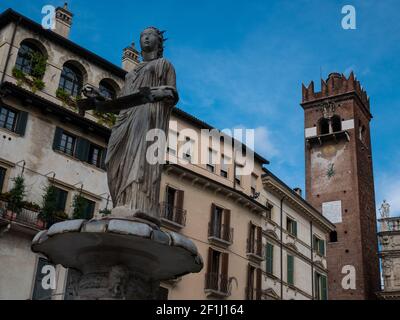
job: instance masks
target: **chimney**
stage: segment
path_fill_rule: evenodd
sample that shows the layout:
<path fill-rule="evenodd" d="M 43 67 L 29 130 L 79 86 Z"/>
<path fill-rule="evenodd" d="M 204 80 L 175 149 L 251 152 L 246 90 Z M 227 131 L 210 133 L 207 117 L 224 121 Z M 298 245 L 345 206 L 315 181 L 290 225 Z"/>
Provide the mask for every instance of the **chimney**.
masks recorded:
<path fill-rule="evenodd" d="M 71 28 L 73 15 L 68 9 L 68 5 L 66 2 L 63 7 L 57 7 L 55 15 L 56 15 L 55 32 L 64 37 L 68 39 L 70 31 Z"/>
<path fill-rule="evenodd" d="M 122 64 L 122 68 L 128 72 L 132 71 L 139 63 L 139 52 L 136 50 L 134 42 L 129 46 L 127 47 L 123 50 Z"/>
<path fill-rule="evenodd" d="M 302 196 L 302 189 L 297 187 L 298 188 L 295 188 L 293 189 L 295 193 L 297 193 L 301 198 Z"/>

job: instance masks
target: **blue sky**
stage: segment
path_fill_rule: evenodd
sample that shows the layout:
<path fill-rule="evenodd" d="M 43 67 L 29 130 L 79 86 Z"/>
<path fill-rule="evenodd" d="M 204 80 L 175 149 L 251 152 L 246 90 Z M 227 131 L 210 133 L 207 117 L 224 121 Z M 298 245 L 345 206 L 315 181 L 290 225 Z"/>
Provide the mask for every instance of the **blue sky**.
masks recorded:
<path fill-rule="evenodd" d="M 72 40 L 120 66 L 122 49 L 134 40 L 137 44 L 141 29 L 151 25 L 167 30 L 166 57 L 173 62 L 177 72 L 178 87 L 181 97 L 180 108 L 221 129 L 225 128 L 244 127 L 256 129 L 256 150 L 272 162 L 268 167 L 292 187 L 300 186 L 304 188 L 304 173 L 303 112 L 299 104 L 301 100 L 301 84 L 314 80 L 318 90 L 321 71 L 323 78 L 335 71 L 347 74 L 352 69 L 371 97 L 373 153 L 377 204 L 386 199 L 392 204 L 392 214 L 400 214 L 400 139 L 397 131 L 400 127 L 398 114 L 400 102 L 400 91 L 398 85 L 400 78 L 400 2 L 396 0 L 377 1 L 371 0 L 350 1 L 328 0 L 279 0 L 273 1 L 257 0 L 247 1 L 209 0 L 195 1 L 189 0 L 117 1 L 70 0 L 68 5 L 75 15 L 71 35 Z M 31 1 L 1 0 L 0 11 L 10 7 L 36 21 L 41 22 L 41 9 L 44 4 L 62 5 L 64 1 Z M 347 3 L 357 8 L 357 30 L 345 30 L 341 28 L 341 9 Z"/>

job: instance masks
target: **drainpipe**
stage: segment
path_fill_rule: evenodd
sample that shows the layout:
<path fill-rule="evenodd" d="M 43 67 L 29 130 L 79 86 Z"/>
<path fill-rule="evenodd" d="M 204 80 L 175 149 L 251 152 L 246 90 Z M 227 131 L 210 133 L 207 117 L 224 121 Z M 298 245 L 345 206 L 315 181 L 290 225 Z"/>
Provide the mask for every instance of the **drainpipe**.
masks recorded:
<path fill-rule="evenodd" d="M 7 56 L 6 60 L 5 65 L 0 83 L 0 87 L 3 83 L 5 78 L 6 72 L 8 67 L 11 54 L 11 51 L 14 45 L 15 38 L 17 29 L 20 23 L 21 19 L 21 17 L 20 17 L 15 24 L 12 36 L 11 42 Z"/>
<path fill-rule="evenodd" d="M 310 223 L 310 230 L 311 248 L 311 276 L 312 296 L 312 300 L 314 300 L 314 269 L 313 262 L 314 264 L 313 257 L 314 248 L 313 245 L 314 245 L 313 240 L 313 225 L 311 220 Z"/>
<path fill-rule="evenodd" d="M 281 294 L 281 300 L 283 300 L 283 203 L 286 196 L 284 196 L 281 198 L 280 205 L 280 274 Z"/>

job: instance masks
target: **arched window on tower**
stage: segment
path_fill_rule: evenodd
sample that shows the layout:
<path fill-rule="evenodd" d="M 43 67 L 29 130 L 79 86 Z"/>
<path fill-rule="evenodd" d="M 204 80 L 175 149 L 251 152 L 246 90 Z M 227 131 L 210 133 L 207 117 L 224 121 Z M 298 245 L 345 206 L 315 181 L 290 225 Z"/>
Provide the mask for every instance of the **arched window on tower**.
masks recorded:
<path fill-rule="evenodd" d="M 321 118 L 319 121 L 319 134 L 321 135 L 328 134 L 330 133 L 330 129 L 329 120 L 325 118 Z"/>
<path fill-rule="evenodd" d="M 365 142 L 365 133 L 366 129 L 364 125 L 362 124 L 360 120 L 359 121 L 358 127 L 359 129 L 359 139 L 364 142 Z"/>
<path fill-rule="evenodd" d="M 109 99 L 115 99 L 117 94 L 116 91 L 111 83 L 105 79 L 104 79 L 100 81 L 99 88 L 100 93 L 105 97 Z"/>
<path fill-rule="evenodd" d="M 339 116 L 335 115 L 330 119 L 331 122 L 332 132 L 340 132 L 342 128 L 341 119 Z"/>
<path fill-rule="evenodd" d="M 28 75 L 38 78 L 42 79 L 45 71 L 46 63 L 46 54 L 39 49 L 35 44 L 28 40 L 24 40 L 21 44 L 18 52 L 16 61 L 15 65 L 15 69 L 19 70 Z"/>
<path fill-rule="evenodd" d="M 72 96 L 76 97 L 80 95 L 83 85 L 83 77 L 82 73 L 76 66 L 69 62 L 68 62 L 64 64 L 61 76 L 59 85 L 59 89 L 61 89 Z"/>

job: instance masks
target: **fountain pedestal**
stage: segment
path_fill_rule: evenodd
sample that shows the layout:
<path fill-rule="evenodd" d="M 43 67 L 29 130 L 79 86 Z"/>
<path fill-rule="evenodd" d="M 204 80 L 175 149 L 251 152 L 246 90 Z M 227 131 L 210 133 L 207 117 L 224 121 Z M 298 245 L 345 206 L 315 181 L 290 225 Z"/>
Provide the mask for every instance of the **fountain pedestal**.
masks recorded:
<path fill-rule="evenodd" d="M 137 218 L 124 219 L 111 216 L 105 219 L 87 221 L 83 220 L 73 220 L 63 222 L 53 225 L 50 229 L 37 234 L 32 243 L 32 251 L 45 255 L 53 264 L 60 264 L 66 268 L 71 268 L 79 271 L 80 277 L 73 285 L 74 299 L 81 300 L 135 299 L 140 300 L 157 299 L 160 281 L 173 279 L 191 273 L 199 272 L 203 266 L 203 262 L 194 243 L 189 239 L 175 232 L 160 230 L 156 225 Z"/>

